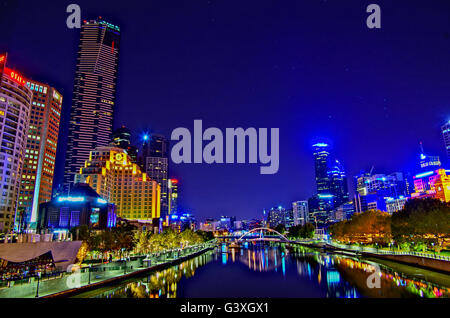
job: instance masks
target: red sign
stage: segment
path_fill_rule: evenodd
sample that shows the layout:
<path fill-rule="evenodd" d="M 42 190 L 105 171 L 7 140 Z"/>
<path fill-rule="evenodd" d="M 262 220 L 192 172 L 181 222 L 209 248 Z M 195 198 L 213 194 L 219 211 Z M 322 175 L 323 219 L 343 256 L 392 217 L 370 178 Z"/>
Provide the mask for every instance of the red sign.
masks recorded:
<path fill-rule="evenodd" d="M 6 61 L 7 54 L 6 56 L 6 54 L 2 54 L 1 56 L 0 54 L 0 78 L 2 74 L 5 67 Z"/>
<path fill-rule="evenodd" d="M 22 85 L 25 85 L 26 82 L 23 76 L 19 73 L 8 68 L 5 68 L 4 73 L 11 77 L 14 81 Z"/>

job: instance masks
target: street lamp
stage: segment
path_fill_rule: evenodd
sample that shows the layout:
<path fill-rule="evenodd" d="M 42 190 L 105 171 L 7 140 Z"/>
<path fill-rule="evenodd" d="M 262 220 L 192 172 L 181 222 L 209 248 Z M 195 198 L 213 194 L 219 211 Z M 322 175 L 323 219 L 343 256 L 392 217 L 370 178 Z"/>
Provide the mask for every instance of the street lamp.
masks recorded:
<path fill-rule="evenodd" d="M 88 273 L 88 285 L 90 285 L 91 281 L 91 268 L 92 264 L 89 264 Z"/>
<path fill-rule="evenodd" d="M 39 271 L 37 274 L 37 280 L 38 278 L 37 282 L 37 286 L 36 293 L 35 297 L 38 298 L 39 296 L 39 286 L 41 274 Z"/>

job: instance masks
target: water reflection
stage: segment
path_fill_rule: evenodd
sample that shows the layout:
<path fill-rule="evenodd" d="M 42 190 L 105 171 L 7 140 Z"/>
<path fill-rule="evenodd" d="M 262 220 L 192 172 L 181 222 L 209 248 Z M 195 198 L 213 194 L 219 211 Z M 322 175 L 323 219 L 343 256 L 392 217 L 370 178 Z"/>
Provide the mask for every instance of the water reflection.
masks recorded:
<path fill-rule="evenodd" d="M 346 256 L 325 253 L 299 246 L 293 248 L 283 245 L 272 246 L 268 245 L 249 244 L 238 248 L 230 248 L 224 244 L 215 251 L 211 251 L 173 267 L 153 273 L 147 277 L 123 283 L 106 291 L 99 292 L 95 297 L 171 298 L 179 296 L 184 297 L 239 297 L 243 296 L 266 297 L 322 297 L 345 298 L 374 297 L 450 297 L 450 289 L 415 278 L 410 277 L 380 264 Z M 375 268 L 380 268 L 380 288 L 368 288 L 367 278 L 374 272 Z M 196 270 L 203 266 L 205 275 L 195 276 Z M 224 288 L 218 288 L 219 283 Z"/>

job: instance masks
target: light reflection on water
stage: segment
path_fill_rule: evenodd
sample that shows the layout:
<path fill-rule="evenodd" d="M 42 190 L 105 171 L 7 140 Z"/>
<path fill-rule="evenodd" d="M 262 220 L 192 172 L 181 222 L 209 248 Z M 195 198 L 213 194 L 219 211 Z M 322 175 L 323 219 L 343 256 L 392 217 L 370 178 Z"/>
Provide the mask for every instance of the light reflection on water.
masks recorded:
<path fill-rule="evenodd" d="M 450 297 L 450 288 L 441 287 L 418 279 L 413 279 L 378 264 L 381 269 L 380 281 L 382 288 L 368 288 L 367 279 L 375 270 L 374 263 L 336 254 L 330 254 L 298 246 L 294 248 L 279 247 L 250 244 L 246 249 L 244 245 L 240 249 L 229 248 L 224 245 L 219 248 L 167 269 L 152 273 L 148 276 L 119 284 L 107 290 L 99 290 L 97 294 L 89 294 L 88 297 L 114 298 L 118 297 L 145 298 L 202 297 L 253 297 L 311 297 L 355 298 L 364 297 Z M 219 281 L 226 288 L 217 288 L 214 278 Z M 197 269 L 203 272 L 196 276 Z"/>

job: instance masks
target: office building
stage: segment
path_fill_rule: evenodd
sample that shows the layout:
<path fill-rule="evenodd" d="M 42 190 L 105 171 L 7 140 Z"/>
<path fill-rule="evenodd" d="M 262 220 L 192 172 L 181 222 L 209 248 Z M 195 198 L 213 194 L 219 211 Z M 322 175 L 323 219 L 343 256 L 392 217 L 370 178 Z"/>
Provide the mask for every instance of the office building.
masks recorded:
<path fill-rule="evenodd" d="M 32 91 L 26 84 L 26 79 L 17 71 L 6 67 L 7 54 L 1 54 L 0 57 L 0 164 L 0 185 L 1 189 L 0 206 L 0 232 L 8 232 L 21 226 L 25 220 L 24 214 L 16 213 L 20 187 L 21 175 L 25 158 L 30 115 L 33 95 Z"/>
<path fill-rule="evenodd" d="M 139 154 L 141 165 L 143 165 L 145 171 L 149 177 L 157 182 L 161 187 L 161 216 L 167 223 L 169 212 L 168 177 L 169 171 L 169 161 L 168 154 L 169 144 L 167 140 L 164 136 L 154 134 L 150 136 L 146 135 L 144 137 L 144 142 L 141 153 Z"/>
<path fill-rule="evenodd" d="M 30 80 L 26 80 L 26 85 L 32 90 L 33 94 L 25 158 L 21 179 L 21 185 L 18 203 L 19 210 L 26 215 L 27 222 L 34 227 L 40 203 L 50 201 L 52 194 L 53 179 L 54 173 L 61 112 L 62 102 L 62 95 L 54 88 L 46 84 Z"/>
<path fill-rule="evenodd" d="M 341 163 L 331 155 L 331 147 L 326 143 L 320 142 L 313 145 L 313 152 L 315 172 L 315 177 L 317 190 L 317 194 L 323 196 L 327 199 L 331 196 L 332 198 L 332 204 L 331 208 L 336 207 L 348 201 L 349 197 L 348 188 L 348 183 L 345 171 Z"/>
<path fill-rule="evenodd" d="M 131 130 L 124 126 L 122 126 L 112 132 L 112 145 L 126 150 L 128 155 L 129 155 L 133 163 L 137 163 L 138 148 L 137 147 L 132 145 L 131 140 Z"/>
<path fill-rule="evenodd" d="M 293 225 L 302 225 L 302 226 L 309 222 L 309 214 L 308 201 L 297 201 L 292 203 L 293 215 Z"/>
<path fill-rule="evenodd" d="M 270 228 L 274 228 L 279 225 L 287 226 L 286 225 L 286 209 L 281 206 L 276 207 L 272 208 L 268 211 L 264 211 L 265 216 L 266 215 L 267 219 L 267 223 Z"/>
<path fill-rule="evenodd" d="M 91 150 L 101 146 L 107 146 L 111 140 L 112 128 L 116 97 L 116 87 L 120 41 L 120 28 L 102 20 L 93 20 L 84 22 L 81 28 L 80 42 L 78 51 L 69 126 L 69 131 L 64 176 L 64 187 L 67 192 L 74 181 L 75 175 L 88 159 Z"/>
<path fill-rule="evenodd" d="M 168 186 L 168 198 L 169 208 L 168 206 L 169 215 L 176 214 L 178 211 L 178 186 L 179 182 L 177 179 L 171 178 L 173 179 L 169 179 Z"/>
<path fill-rule="evenodd" d="M 79 172 L 75 177 L 75 183 L 87 183 L 104 199 L 116 205 L 116 215 L 122 219 L 135 220 L 153 220 L 155 226 L 159 227 L 160 209 L 160 186 L 153 180 L 148 177 L 147 174 L 142 172 L 137 164 L 133 163 L 124 149 L 110 146 L 99 147 L 90 152 L 89 158 Z"/>

